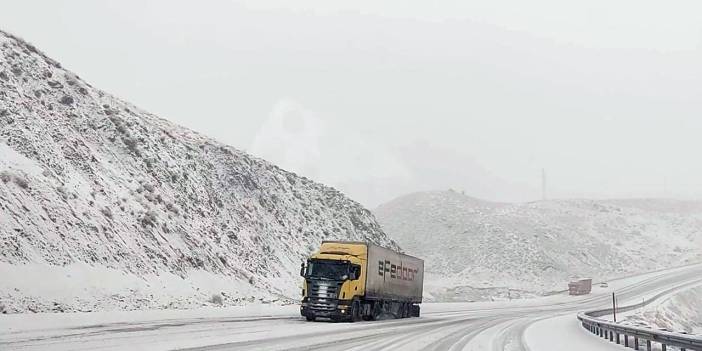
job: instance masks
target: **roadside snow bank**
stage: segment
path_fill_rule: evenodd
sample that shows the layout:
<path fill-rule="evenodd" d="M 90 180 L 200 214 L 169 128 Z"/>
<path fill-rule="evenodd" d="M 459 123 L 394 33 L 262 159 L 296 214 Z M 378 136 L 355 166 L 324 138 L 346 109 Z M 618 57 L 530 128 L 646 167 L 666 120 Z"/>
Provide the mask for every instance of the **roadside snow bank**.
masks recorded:
<path fill-rule="evenodd" d="M 101 310 L 163 309 L 172 308 L 176 309 L 195 308 L 203 306 L 238 305 L 245 303 L 279 301 L 276 295 L 254 288 L 247 282 L 235 277 L 223 276 L 204 271 L 191 270 L 183 277 L 170 273 L 138 275 L 119 270 L 79 263 L 62 266 L 35 264 L 14 265 L 0 262 L 0 297 L 6 313 L 16 313 L 26 309 L 32 312 L 44 311 L 63 312 L 87 312 Z M 290 303 L 289 299 L 280 302 Z"/>

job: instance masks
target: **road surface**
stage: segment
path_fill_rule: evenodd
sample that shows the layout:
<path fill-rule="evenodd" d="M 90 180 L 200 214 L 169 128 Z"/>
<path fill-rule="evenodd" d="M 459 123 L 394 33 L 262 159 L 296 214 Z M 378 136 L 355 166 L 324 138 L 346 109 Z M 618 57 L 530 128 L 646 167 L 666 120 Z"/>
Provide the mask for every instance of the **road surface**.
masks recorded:
<path fill-rule="evenodd" d="M 135 320 L 104 322 L 86 315 L 82 322 L 43 326 L 37 321 L 35 326 L 31 315 L 0 317 L 0 350 L 199 350 L 204 351 L 227 350 L 488 350 L 545 351 L 544 346 L 553 343 L 553 350 L 574 349 L 573 345 L 563 345 L 563 339 L 574 340 L 573 338 L 554 337 L 551 343 L 549 335 L 525 337 L 525 333 L 533 324 L 554 319 L 553 328 L 543 334 L 560 333 L 558 325 L 567 324 L 574 331 L 575 316 L 576 311 L 605 307 L 610 304 L 612 291 L 616 291 L 621 303 L 636 302 L 666 293 L 672 293 L 686 287 L 702 283 L 702 264 L 647 274 L 609 282 L 609 288 L 596 287 L 592 295 L 577 297 L 558 295 L 536 299 L 480 303 L 446 303 L 424 304 L 421 318 L 353 323 L 306 322 L 298 316 L 296 306 L 279 307 L 279 312 L 268 315 L 226 316 L 226 309 L 214 316 L 178 318 L 177 312 L 170 312 L 173 318 L 152 319 L 136 316 Z M 596 341 L 604 350 L 612 346 L 608 343 Z M 539 346 L 534 350 L 528 340 L 534 340 Z M 581 337 L 594 338 L 583 330 Z M 60 318 L 61 316 L 41 316 L 35 318 Z"/>

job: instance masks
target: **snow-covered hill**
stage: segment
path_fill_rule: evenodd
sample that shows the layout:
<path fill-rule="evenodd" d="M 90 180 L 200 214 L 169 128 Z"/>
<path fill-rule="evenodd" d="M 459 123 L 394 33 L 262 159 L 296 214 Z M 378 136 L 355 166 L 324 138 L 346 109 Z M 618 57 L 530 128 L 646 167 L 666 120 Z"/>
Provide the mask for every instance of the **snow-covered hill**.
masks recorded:
<path fill-rule="evenodd" d="M 407 252 L 425 259 L 428 280 L 426 286 L 427 298 L 439 300 L 478 300 L 498 297 L 509 298 L 566 290 L 569 279 L 579 277 L 591 277 L 598 281 L 629 274 L 702 260 L 702 207 L 699 203 L 668 200 L 624 200 L 618 201 L 558 200 L 516 204 L 493 203 L 475 199 L 453 191 L 414 193 L 398 198 L 379 207 L 375 213 L 383 228 Z"/>
<path fill-rule="evenodd" d="M 634 312 L 626 317 L 625 323 L 629 323 L 637 325 L 642 325 L 654 328 L 661 328 L 676 332 L 683 332 L 702 335 L 702 286 L 697 286 L 692 288 L 684 290 L 669 297 L 657 303 L 649 305 L 640 310 Z"/>
<path fill-rule="evenodd" d="M 333 188 L 316 183 L 155 116 L 95 88 L 29 44 L 0 31 L 0 303 L 6 311 L 89 310 L 112 308 L 135 308 L 186 307 L 210 302 L 228 304 L 261 298 L 299 297 L 299 263 L 325 239 L 366 240 L 390 247 L 398 247 L 381 230 L 371 213 Z"/>

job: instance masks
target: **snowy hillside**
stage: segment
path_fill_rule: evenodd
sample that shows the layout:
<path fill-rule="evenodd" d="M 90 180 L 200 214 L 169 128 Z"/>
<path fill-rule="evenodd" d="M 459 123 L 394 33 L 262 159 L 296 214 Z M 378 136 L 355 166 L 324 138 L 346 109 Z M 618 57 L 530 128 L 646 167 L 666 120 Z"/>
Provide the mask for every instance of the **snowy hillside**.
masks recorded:
<path fill-rule="evenodd" d="M 645 307 L 627 316 L 625 322 L 640 325 L 656 328 L 663 328 L 671 331 L 680 332 L 685 332 L 693 334 L 702 334 L 702 286 L 697 286 L 677 293 L 657 303 Z"/>
<path fill-rule="evenodd" d="M 148 113 L 91 86 L 29 44 L 0 31 L 0 278 L 0 303 L 6 311 L 87 310 L 118 308 L 139 308 L 186 307 L 209 303 L 235 304 L 258 299 L 298 298 L 299 294 L 299 263 L 325 239 L 366 240 L 390 247 L 397 247 L 381 230 L 370 212 L 334 189 L 313 182 Z"/>
<path fill-rule="evenodd" d="M 629 274 L 702 260 L 702 207 L 696 203 L 665 200 L 633 200 L 611 201 L 570 200 L 512 204 L 492 203 L 475 199 L 453 191 L 417 193 L 401 197 L 379 207 L 375 213 L 385 232 L 392 237 L 409 253 L 425 259 L 427 272 L 426 297 L 431 300 L 479 300 L 497 297 L 509 298 L 566 290 L 569 279 L 577 277 L 591 277 L 598 281 Z"/>

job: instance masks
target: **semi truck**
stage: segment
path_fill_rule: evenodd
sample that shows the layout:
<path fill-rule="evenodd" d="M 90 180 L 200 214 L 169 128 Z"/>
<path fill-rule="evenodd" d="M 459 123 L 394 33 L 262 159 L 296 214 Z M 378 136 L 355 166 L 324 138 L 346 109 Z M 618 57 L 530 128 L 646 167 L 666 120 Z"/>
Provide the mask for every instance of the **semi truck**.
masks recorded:
<path fill-rule="evenodd" d="M 569 291 L 569 295 L 585 295 L 591 293 L 592 283 L 592 278 L 583 278 L 585 279 L 580 279 L 572 281 L 568 284 Z"/>
<path fill-rule="evenodd" d="M 314 254 L 301 265 L 300 274 L 304 279 L 300 312 L 309 322 L 319 318 L 330 319 L 334 321 L 351 321 L 419 317 L 423 290 L 424 263 L 421 259 L 394 251 L 371 243 L 339 241 L 323 241 L 318 252 Z"/>

